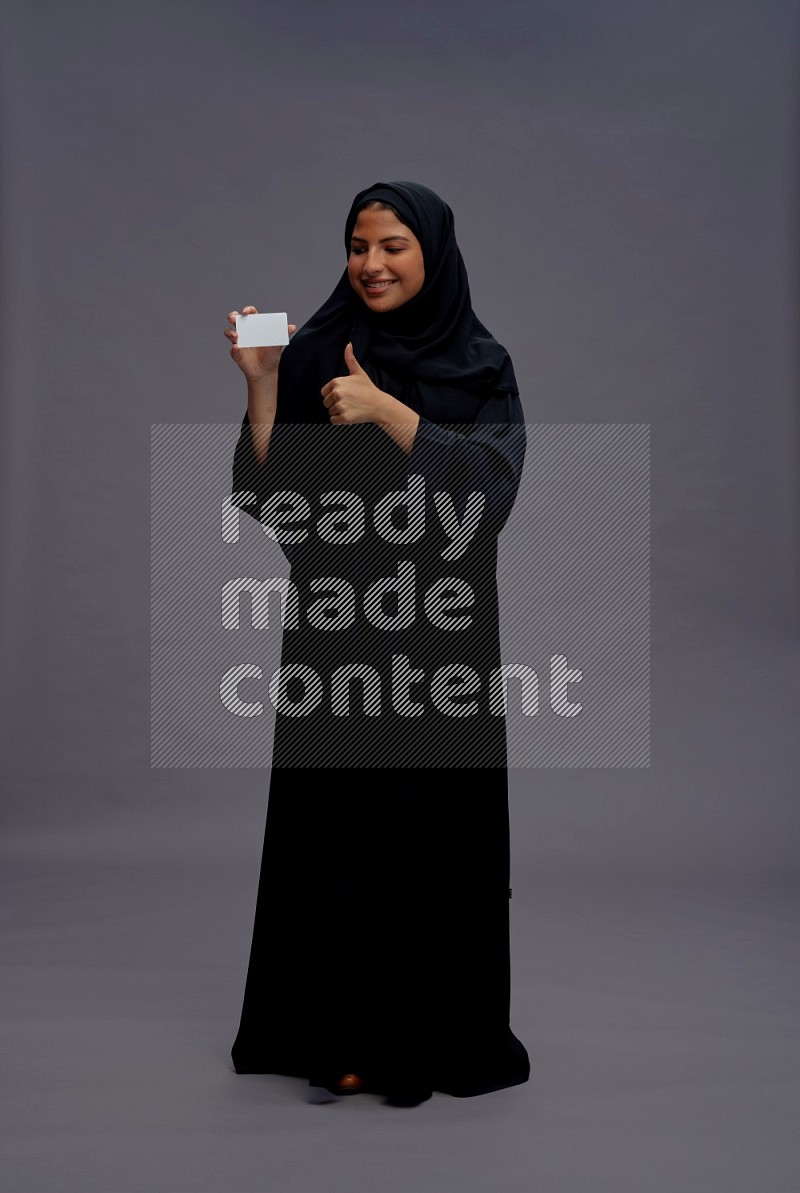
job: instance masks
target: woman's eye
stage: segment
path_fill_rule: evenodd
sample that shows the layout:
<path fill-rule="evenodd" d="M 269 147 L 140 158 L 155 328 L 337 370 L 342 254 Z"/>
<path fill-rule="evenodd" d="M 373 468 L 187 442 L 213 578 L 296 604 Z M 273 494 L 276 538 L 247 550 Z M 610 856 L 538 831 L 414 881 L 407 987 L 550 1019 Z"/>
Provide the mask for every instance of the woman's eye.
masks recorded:
<path fill-rule="evenodd" d="M 404 246 L 387 246 L 386 251 L 393 254 L 404 251 Z M 364 253 L 365 249 L 361 247 L 351 246 L 350 255 L 360 255 Z"/>

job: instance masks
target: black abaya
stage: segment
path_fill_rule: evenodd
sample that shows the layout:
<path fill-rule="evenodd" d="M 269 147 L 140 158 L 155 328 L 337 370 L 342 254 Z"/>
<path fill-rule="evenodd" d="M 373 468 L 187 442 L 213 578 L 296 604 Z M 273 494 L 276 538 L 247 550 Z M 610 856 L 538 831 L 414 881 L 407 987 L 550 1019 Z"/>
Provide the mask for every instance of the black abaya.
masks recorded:
<path fill-rule="evenodd" d="M 390 1095 L 409 1090 L 469 1096 L 525 1082 L 529 1075 L 528 1053 L 510 1028 L 509 827 L 504 719 L 492 701 L 492 671 L 500 665 L 496 564 L 497 539 L 515 499 L 524 456 L 524 423 L 510 360 L 472 313 L 465 273 L 442 200 L 414 184 L 382 184 L 356 197 L 347 228 L 367 197 L 393 198 L 425 249 L 426 282 L 421 296 L 396 312 L 394 322 L 366 319 L 342 278 L 331 299 L 294 338 L 280 360 L 278 413 L 267 460 L 256 464 L 246 414 L 233 458 L 233 501 L 257 518 L 277 492 L 299 492 L 308 503 L 307 528 L 342 507 L 341 493 L 357 494 L 370 515 L 383 496 L 414 490 L 422 530 L 415 539 L 402 519 L 394 521 L 397 542 L 367 516 L 361 536 L 346 544 L 310 532 L 302 543 L 283 543 L 299 599 L 298 625 L 284 630 L 282 667 L 313 668 L 325 697 L 301 716 L 278 712 L 254 930 L 239 1031 L 231 1052 L 236 1073 L 283 1073 L 330 1085 L 344 1072 L 360 1073 L 370 1089 Z M 376 385 L 418 411 L 421 419 L 409 457 L 377 426 L 328 426 L 318 388 L 343 369 L 344 344 L 349 340 Z M 352 682 L 348 709 L 335 706 L 333 680 L 337 669 L 355 663 L 379 675 L 379 713 Z M 405 620 L 390 597 L 368 616 L 362 601 L 370 586 L 404 571 L 416 581 Z M 321 612 L 312 625 L 311 607 L 332 594 L 331 578 L 349 583 L 356 599 L 351 618 L 325 629 Z M 460 555 L 453 546 L 454 524 L 442 519 L 442 495 L 460 520 L 476 493 L 480 514 Z M 424 594 L 445 578 L 462 603 L 431 620 Z M 398 657 L 416 676 L 398 703 L 391 677 Z M 432 336 L 431 296 L 445 315 L 459 306 L 460 315 Z M 309 685 L 284 686 L 285 708 L 296 711 Z M 450 296 L 440 265 L 449 258 Z M 403 358 L 391 354 L 402 339 Z"/>

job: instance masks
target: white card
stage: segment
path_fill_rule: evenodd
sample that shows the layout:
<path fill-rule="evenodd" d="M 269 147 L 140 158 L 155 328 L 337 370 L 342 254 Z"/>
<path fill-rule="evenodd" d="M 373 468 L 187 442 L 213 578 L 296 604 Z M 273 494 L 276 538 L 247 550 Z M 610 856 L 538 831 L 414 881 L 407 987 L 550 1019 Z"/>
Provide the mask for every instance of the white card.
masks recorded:
<path fill-rule="evenodd" d="M 289 343 L 287 313 L 259 313 L 236 316 L 237 346 L 241 348 L 251 347 L 285 345 Z"/>

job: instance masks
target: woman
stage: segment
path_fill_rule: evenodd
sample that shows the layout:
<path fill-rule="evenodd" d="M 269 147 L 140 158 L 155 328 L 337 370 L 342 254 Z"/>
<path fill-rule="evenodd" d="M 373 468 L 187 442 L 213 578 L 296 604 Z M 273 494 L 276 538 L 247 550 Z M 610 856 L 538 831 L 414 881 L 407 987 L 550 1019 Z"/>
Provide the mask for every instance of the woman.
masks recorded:
<path fill-rule="evenodd" d="M 261 872 L 242 1016 L 232 1053 L 235 1070 L 308 1077 L 314 1101 L 364 1089 L 382 1094 L 394 1105 L 417 1105 L 435 1090 L 467 1097 L 527 1081 L 528 1053 L 510 1029 L 509 836 L 505 728 L 497 678 L 500 656 L 496 578 L 497 538 L 516 497 L 525 451 L 524 420 L 511 359 L 475 315 L 450 207 L 430 189 L 412 182 L 380 182 L 356 195 L 345 224 L 346 267 L 331 295 L 284 348 L 238 349 L 235 311 L 228 315 L 232 358 L 247 378 L 248 404 L 234 456 L 232 502 L 259 520 L 290 559 L 295 616 L 284 628 L 281 667 L 275 678 L 276 727 Z"/>

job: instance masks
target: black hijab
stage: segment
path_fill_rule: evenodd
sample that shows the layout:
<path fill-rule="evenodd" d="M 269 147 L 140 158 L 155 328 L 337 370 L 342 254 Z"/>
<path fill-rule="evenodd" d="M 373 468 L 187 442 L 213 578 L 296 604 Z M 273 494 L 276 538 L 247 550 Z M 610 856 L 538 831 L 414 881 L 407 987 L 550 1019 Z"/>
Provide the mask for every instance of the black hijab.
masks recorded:
<path fill-rule="evenodd" d="M 330 380 L 345 373 L 344 348 L 351 340 L 356 358 L 378 384 L 434 421 L 458 412 L 459 394 L 463 395 L 465 418 L 475 407 L 475 399 L 499 390 L 516 396 L 518 389 L 511 359 L 503 346 L 494 338 L 473 312 L 466 269 L 455 235 L 453 211 L 436 193 L 421 184 L 403 181 L 377 183 L 355 195 L 345 226 L 345 250 L 349 256 L 351 236 L 360 209 L 373 199 L 390 204 L 421 243 L 426 277 L 420 291 L 401 307 L 385 312 L 371 312 L 352 288 L 346 267 L 330 297 L 295 334 L 281 355 L 277 422 L 324 422 L 328 421 L 319 390 Z"/>

